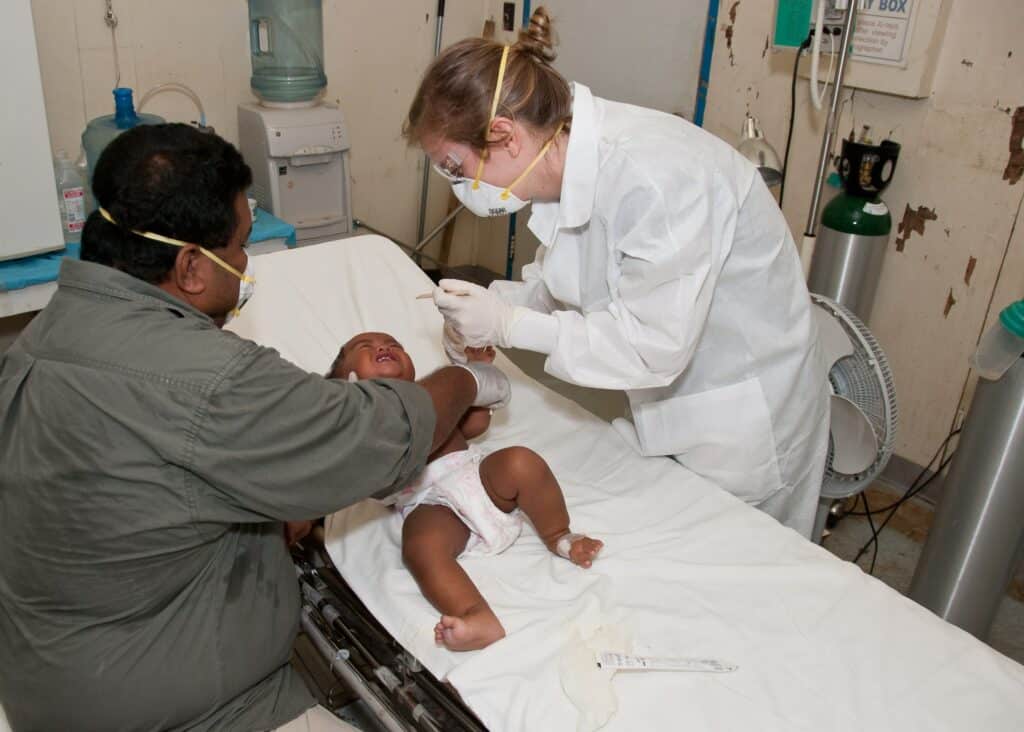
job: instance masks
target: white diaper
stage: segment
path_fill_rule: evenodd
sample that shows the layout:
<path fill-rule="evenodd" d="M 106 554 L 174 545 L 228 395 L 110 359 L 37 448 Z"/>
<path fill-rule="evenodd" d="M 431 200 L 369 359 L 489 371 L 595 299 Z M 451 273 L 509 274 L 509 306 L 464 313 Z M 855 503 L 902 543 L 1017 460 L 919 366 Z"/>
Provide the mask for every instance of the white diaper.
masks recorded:
<path fill-rule="evenodd" d="M 495 506 L 483 485 L 480 476 L 480 463 L 488 453 L 472 444 L 467 450 L 450 453 L 428 464 L 415 481 L 387 501 L 395 506 L 404 518 L 420 504 L 441 505 L 450 508 L 470 530 L 471 534 L 463 554 L 487 555 L 500 553 L 512 545 L 521 533 L 523 518 L 519 508 L 507 514 Z"/>

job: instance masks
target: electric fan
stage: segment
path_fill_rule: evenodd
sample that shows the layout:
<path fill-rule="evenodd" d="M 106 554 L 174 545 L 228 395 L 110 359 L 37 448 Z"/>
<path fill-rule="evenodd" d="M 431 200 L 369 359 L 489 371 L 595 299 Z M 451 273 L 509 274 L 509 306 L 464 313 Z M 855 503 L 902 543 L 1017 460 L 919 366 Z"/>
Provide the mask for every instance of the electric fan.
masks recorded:
<path fill-rule="evenodd" d="M 892 455 L 898 414 L 893 376 L 886 356 L 875 338 L 863 323 L 847 308 L 821 295 L 811 294 L 820 334 L 820 342 L 829 365 L 829 380 L 832 393 L 829 451 L 820 497 L 827 513 L 827 504 L 834 500 L 856 495 L 870 484 L 884 469 Z"/>

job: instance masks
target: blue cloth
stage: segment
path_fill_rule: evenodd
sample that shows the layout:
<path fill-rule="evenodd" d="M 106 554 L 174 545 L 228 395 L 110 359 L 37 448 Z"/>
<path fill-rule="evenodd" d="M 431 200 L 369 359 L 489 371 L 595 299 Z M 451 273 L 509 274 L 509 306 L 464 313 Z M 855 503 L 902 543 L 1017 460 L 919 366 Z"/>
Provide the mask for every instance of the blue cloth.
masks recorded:
<path fill-rule="evenodd" d="M 80 258 L 80 243 L 69 243 L 64 250 L 7 261 L 0 262 L 0 292 L 19 289 L 57 280 L 61 260 L 66 257 Z M 288 247 L 296 247 L 296 231 L 294 226 L 261 209 L 257 209 L 249 242 L 259 242 L 277 238 L 284 239 Z"/>
<path fill-rule="evenodd" d="M 19 289 L 56 280 L 58 275 L 61 260 L 67 256 L 76 259 L 80 258 L 80 243 L 68 243 L 64 250 L 8 261 L 0 262 L 0 292 Z"/>
<path fill-rule="evenodd" d="M 249 242 L 259 242 L 282 237 L 288 247 L 296 247 L 296 230 L 294 226 L 262 209 L 257 208 Z"/>

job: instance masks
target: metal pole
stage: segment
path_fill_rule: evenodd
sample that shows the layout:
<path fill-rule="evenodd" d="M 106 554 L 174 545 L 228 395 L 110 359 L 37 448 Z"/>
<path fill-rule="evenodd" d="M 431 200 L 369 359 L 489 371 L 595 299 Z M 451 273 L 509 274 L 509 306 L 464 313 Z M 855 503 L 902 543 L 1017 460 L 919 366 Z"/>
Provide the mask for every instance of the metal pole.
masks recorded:
<path fill-rule="evenodd" d="M 836 118 L 849 52 L 849 47 L 852 37 L 852 31 L 857 11 L 858 1 L 853 1 L 850 5 L 844 25 L 837 72 L 820 154 L 817 173 L 805 234 L 813 236 L 816 228 L 821 196 L 830 160 L 830 155 L 836 123 Z"/>
<path fill-rule="evenodd" d="M 428 156 L 424 153 L 423 160 L 423 170 L 420 203 L 417 226 L 417 241 L 422 240 L 424 236 L 426 213 L 429 189 L 429 176 L 431 164 Z M 434 59 L 440 54 L 443 30 L 445 7 L 445 0 L 438 0 L 435 35 L 434 52 Z"/>
<path fill-rule="evenodd" d="M 509 219 L 507 237 L 506 258 L 505 279 L 512 280 L 514 275 L 514 265 L 516 253 L 516 245 L 517 213 L 512 213 Z"/>
<path fill-rule="evenodd" d="M 512 281 L 514 273 L 514 264 L 516 253 L 516 245 L 517 213 L 513 212 L 509 218 L 507 232 L 505 278 Z M 523 29 L 529 28 L 530 18 L 532 13 L 531 4 L 531 0 L 523 0 L 522 15 L 521 25 Z"/>
<path fill-rule="evenodd" d="M 804 234 L 802 257 L 805 274 L 809 271 L 815 238 L 822 192 L 829 164 L 839 102 L 849 54 L 849 49 L 858 8 L 859 0 L 852 0 L 847 11 L 842 34 L 839 61 L 820 153 L 815 183 L 812 193 L 811 205 Z"/>
<path fill-rule="evenodd" d="M 388 239 L 403 249 L 412 252 L 416 251 L 412 247 L 393 237 L 389 234 L 376 228 L 357 218 L 353 220 L 353 226 L 356 228 L 361 228 Z"/>
<path fill-rule="evenodd" d="M 440 269 L 446 268 L 448 265 L 441 262 L 435 258 L 421 251 L 417 252 L 414 248 L 392 237 L 388 234 L 374 227 L 359 219 L 353 219 L 353 226 L 356 228 L 361 228 L 384 237 L 408 253 L 413 260 L 423 259 L 435 265 Z M 420 261 L 416 263 L 420 266 Z"/>
<path fill-rule="evenodd" d="M 446 227 L 465 207 L 463 204 L 460 204 L 439 224 L 428 234 L 419 241 L 412 249 L 418 253 Z"/>
<path fill-rule="evenodd" d="M 359 674 L 348 660 L 348 654 L 342 649 L 337 648 L 316 625 L 312 619 L 312 609 L 307 606 L 302 609 L 300 620 L 300 626 L 310 639 L 313 645 L 329 664 L 331 669 L 359 696 L 375 716 L 382 727 L 389 732 L 406 732 L 408 728 Z"/>

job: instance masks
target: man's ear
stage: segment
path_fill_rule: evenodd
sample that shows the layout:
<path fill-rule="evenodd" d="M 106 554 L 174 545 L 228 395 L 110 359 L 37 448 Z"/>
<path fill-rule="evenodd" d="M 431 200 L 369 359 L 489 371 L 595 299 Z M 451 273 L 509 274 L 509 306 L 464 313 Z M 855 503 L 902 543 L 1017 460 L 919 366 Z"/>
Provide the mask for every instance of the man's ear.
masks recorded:
<path fill-rule="evenodd" d="M 205 291 L 207 284 L 202 273 L 205 258 L 197 245 L 191 244 L 180 248 L 175 260 L 171 274 L 178 289 L 191 295 L 200 295 Z"/>
<path fill-rule="evenodd" d="M 522 134 L 517 125 L 510 118 L 498 116 L 493 120 L 490 127 L 488 139 L 506 149 L 512 158 L 518 157 L 522 148 Z"/>

